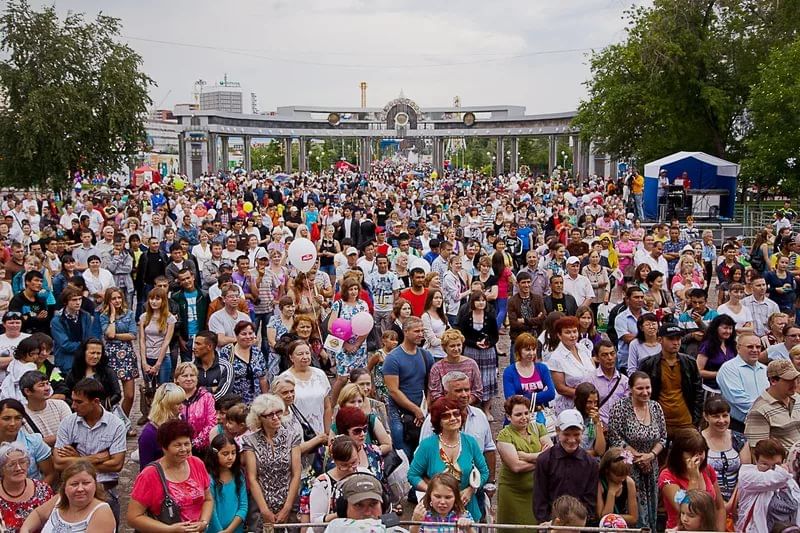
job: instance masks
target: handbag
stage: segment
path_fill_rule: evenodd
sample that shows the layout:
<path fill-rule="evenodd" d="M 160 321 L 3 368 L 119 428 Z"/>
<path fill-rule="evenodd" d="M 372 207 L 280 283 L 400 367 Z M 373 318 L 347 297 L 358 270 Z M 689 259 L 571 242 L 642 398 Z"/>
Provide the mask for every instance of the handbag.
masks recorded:
<path fill-rule="evenodd" d="M 158 515 L 151 517 L 166 525 L 172 525 L 181 522 L 180 508 L 170 494 L 164 472 L 161 466 L 158 462 L 154 462 L 149 466 L 153 466 L 156 470 L 160 479 L 162 488 L 164 492 L 164 498 L 162 502 L 160 511 Z"/>
<path fill-rule="evenodd" d="M 307 442 L 316 438 L 317 434 L 311 425 L 300 411 L 293 405 L 289 408 L 297 419 L 302 429 L 303 442 Z"/>

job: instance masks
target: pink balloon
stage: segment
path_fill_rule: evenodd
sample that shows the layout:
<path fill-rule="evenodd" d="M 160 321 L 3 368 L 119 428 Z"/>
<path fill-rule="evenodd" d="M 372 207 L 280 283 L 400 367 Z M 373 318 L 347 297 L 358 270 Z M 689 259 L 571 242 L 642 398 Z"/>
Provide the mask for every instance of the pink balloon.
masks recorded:
<path fill-rule="evenodd" d="M 355 335 L 362 336 L 369 334 L 374 325 L 374 319 L 370 313 L 362 311 L 354 316 L 351 321 L 352 327 L 352 331 Z"/>
<path fill-rule="evenodd" d="M 351 322 L 343 318 L 337 318 L 332 322 L 331 327 L 331 332 L 334 336 L 339 338 L 343 340 L 347 340 L 352 337 L 352 333 Z"/>

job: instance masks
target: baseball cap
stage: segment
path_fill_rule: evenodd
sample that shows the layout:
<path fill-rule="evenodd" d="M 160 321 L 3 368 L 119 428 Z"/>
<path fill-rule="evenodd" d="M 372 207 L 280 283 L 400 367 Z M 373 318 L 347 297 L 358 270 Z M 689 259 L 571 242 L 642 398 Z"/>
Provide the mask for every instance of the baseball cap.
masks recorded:
<path fill-rule="evenodd" d="M 580 263 L 580 258 L 576 256 L 572 256 L 567 259 L 566 264 L 570 265 L 568 264 Z"/>
<path fill-rule="evenodd" d="M 381 501 L 383 500 L 381 483 L 372 475 L 360 473 L 356 473 L 349 476 L 342 481 L 341 492 L 348 503 L 353 504 L 369 499 Z"/>
<path fill-rule="evenodd" d="M 566 409 L 559 414 L 557 422 L 558 428 L 561 430 L 565 430 L 574 427 L 584 430 L 583 417 L 579 411 L 575 409 Z"/>
<path fill-rule="evenodd" d="M 782 379 L 791 380 L 796 379 L 800 374 L 795 368 L 792 362 L 788 360 L 775 360 L 770 362 L 767 368 L 767 378 L 773 378 L 777 377 Z"/>
<path fill-rule="evenodd" d="M 664 324 L 659 328 L 658 335 L 661 337 L 682 337 L 685 332 L 679 327 L 675 325 L 669 324 Z"/>
<path fill-rule="evenodd" d="M 345 254 L 346 255 L 348 256 L 353 254 L 358 255 L 358 250 L 354 247 L 348 247 Z"/>

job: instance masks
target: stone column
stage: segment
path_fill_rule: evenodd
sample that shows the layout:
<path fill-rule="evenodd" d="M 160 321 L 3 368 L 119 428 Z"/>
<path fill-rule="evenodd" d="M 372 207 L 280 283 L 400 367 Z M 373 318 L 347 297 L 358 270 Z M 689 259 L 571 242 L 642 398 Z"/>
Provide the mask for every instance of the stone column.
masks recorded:
<path fill-rule="evenodd" d="M 514 173 L 518 172 L 519 168 L 519 138 L 515 137 L 510 137 L 510 164 L 509 171 Z"/>
<path fill-rule="evenodd" d="M 301 173 L 307 171 L 308 164 L 307 159 L 307 152 L 306 139 L 303 137 L 299 137 L 299 149 L 298 166 Z"/>
<path fill-rule="evenodd" d="M 188 176 L 189 172 L 188 173 L 189 165 L 188 158 L 189 148 L 186 144 L 186 134 L 182 131 L 179 135 L 178 145 L 179 157 L 179 170 L 180 174 Z"/>
<path fill-rule="evenodd" d="M 496 142 L 496 166 L 495 175 L 499 175 L 504 174 L 505 170 L 504 165 L 505 150 L 504 149 L 504 137 L 497 137 Z"/>
<path fill-rule="evenodd" d="M 594 143 L 590 141 L 588 149 L 589 159 L 587 172 L 587 176 L 590 176 L 596 173 L 596 157 L 594 153 Z"/>
<path fill-rule="evenodd" d="M 203 172 L 208 172 L 210 169 L 210 159 L 209 146 L 208 142 L 204 143 L 198 143 L 200 147 L 200 162 L 201 168 Z M 193 178 L 197 178 L 200 176 L 196 176 Z"/>
<path fill-rule="evenodd" d="M 229 137 L 226 135 L 221 135 L 221 149 L 222 153 L 221 160 L 221 166 L 223 171 L 229 172 Z"/>
<path fill-rule="evenodd" d="M 244 135 L 242 138 L 244 146 L 243 153 L 243 165 L 246 172 L 251 172 L 252 168 L 252 159 L 251 155 L 252 143 L 252 136 Z"/>
<path fill-rule="evenodd" d="M 293 171 L 292 162 L 292 138 L 286 138 L 283 140 L 284 146 L 284 172 L 290 175 Z"/>
<path fill-rule="evenodd" d="M 547 174 L 550 175 L 555 167 L 561 163 L 558 159 L 557 146 L 558 148 L 557 137 L 554 135 L 548 135 L 548 165 Z"/>

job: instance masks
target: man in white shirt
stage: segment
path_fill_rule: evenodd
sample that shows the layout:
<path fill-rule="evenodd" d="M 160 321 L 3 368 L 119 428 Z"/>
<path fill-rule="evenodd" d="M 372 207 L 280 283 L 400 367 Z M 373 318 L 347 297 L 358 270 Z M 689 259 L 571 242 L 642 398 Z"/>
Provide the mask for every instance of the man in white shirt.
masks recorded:
<path fill-rule="evenodd" d="M 72 227 L 72 220 L 79 220 L 79 216 L 74 211 L 72 204 L 67 204 L 65 207 L 65 213 L 60 217 L 59 224 L 64 230 L 70 230 Z"/>
<path fill-rule="evenodd" d="M 392 312 L 395 299 L 398 297 L 400 290 L 404 288 L 402 281 L 398 277 L 395 272 L 389 271 L 389 263 L 388 258 L 384 255 L 380 255 L 376 257 L 377 270 L 365 276 L 365 280 L 372 292 L 374 299 L 375 334 L 379 339 L 383 332 L 391 327 L 392 319 Z"/>
<path fill-rule="evenodd" d="M 104 221 L 103 217 L 94 207 L 93 201 L 91 199 L 87 199 L 85 205 L 85 211 L 80 215 L 85 215 L 89 217 L 89 227 L 95 234 L 99 233 L 101 228 Z M 161 240 L 163 237 L 163 233 L 160 238 Z"/>
<path fill-rule="evenodd" d="M 31 370 L 22 375 L 19 382 L 20 390 L 27 400 L 26 409 L 29 419 L 24 422 L 25 429 L 30 433 L 40 433 L 45 443 L 51 447 L 55 445 L 59 425 L 62 419 L 66 418 L 72 412 L 68 404 L 63 400 L 51 398 L 53 391 L 46 377 L 37 370 Z M 35 428 L 31 427 L 31 421 L 35 424 Z"/>
<path fill-rule="evenodd" d="M 663 256 L 663 242 L 654 242 L 650 253 L 643 257 L 642 263 L 648 264 L 651 268 L 651 271 L 658 271 L 662 273 L 666 276 L 668 272 L 668 265 L 667 261 Z"/>
<path fill-rule="evenodd" d="M 578 306 L 585 306 L 590 304 L 595 296 L 589 280 L 586 276 L 579 274 L 580 264 L 581 259 L 577 256 L 571 256 L 567 261 L 567 274 L 564 278 L 564 293 L 571 295 L 575 300 Z"/>
<path fill-rule="evenodd" d="M 645 235 L 640 246 L 637 249 L 634 255 L 634 262 L 635 266 L 642 264 L 651 253 L 654 242 L 654 238 L 652 234 L 648 235 Z"/>
<path fill-rule="evenodd" d="M 167 227 L 161 223 L 161 213 L 153 213 L 151 222 L 145 227 L 144 232 L 144 236 L 148 238 L 153 237 L 157 238 L 160 242 L 164 240 L 164 233 Z"/>
<path fill-rule="evenodd" d="M 767 288 L 766 281 L 758 274 L 752 280 L 751 287 L 753 293 L 742 300 L 743 307 L 749 309 L 753 320 L 753 327 L 755 334 L 760 337 L 766 335 L 768 331 L 768 319 L 774 313 L 780 312 L 778 305 L 772 300 L 766 296 Z"/>
<path fill-rule="evenodd" d="M 234 284 L 230 285 L 223 292 L 224 307 L 211 315 L 208 323 L 209 329 L 218 335 L 218 347 L 222 347 L 236 342 L 235 325 L 241 321 L 250 321 L 250 317 L 238 310 L 240 295 L 240 288 Z"/>
<path fill-rule="evenodd" d="M 363 251 L 364 255 L 358 259 L 357 266 L 360 267 L 366 277 L 376 271 L 376 262 L 375 247 L 373 243 L 368 243 L 364 246 Z"/>

